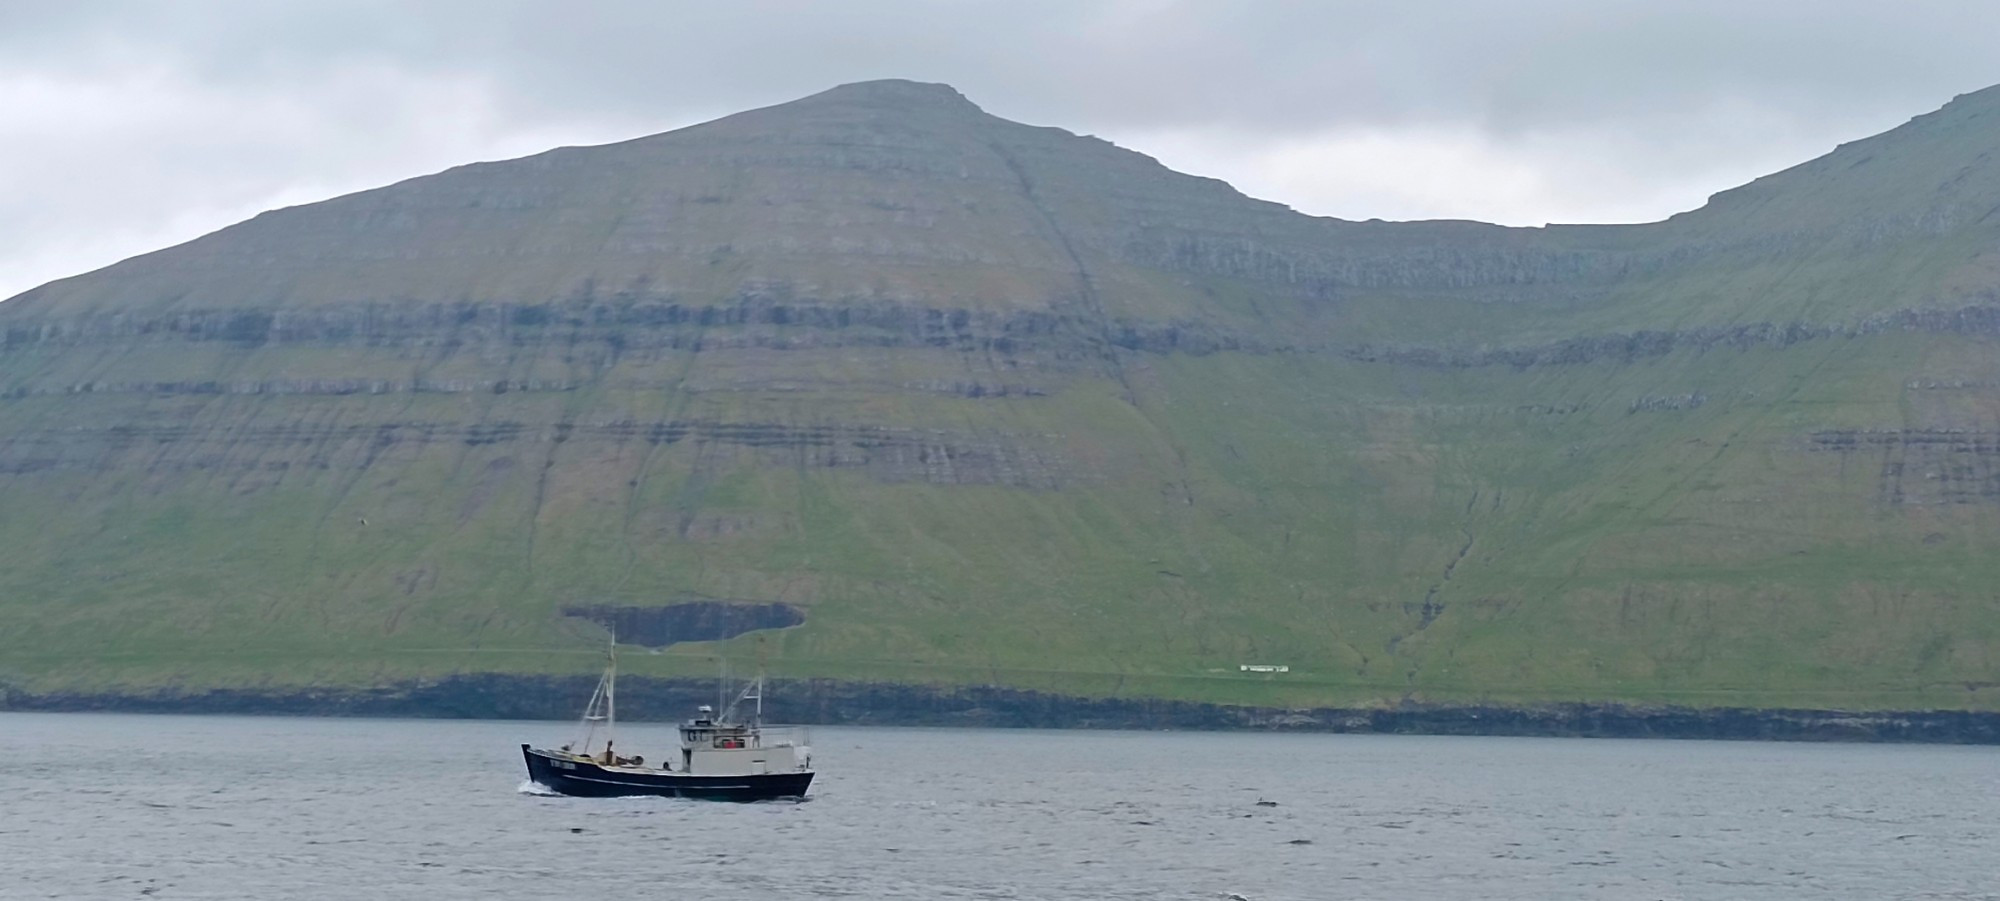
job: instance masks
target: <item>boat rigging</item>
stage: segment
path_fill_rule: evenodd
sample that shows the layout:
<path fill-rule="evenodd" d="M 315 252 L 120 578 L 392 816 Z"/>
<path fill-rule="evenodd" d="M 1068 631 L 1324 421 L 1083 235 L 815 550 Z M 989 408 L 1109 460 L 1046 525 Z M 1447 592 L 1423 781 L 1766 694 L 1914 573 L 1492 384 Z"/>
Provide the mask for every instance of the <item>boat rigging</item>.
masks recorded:
<path fill-rule="evenodd" d="M 764 677 L 761 671 L 717 715 L 713 707 L 700 704 L 694 716 L 679 726 L 679 758 L 650 767 L 641 755 L 624 756 L 616 752 L 616 639 L 612 638 L 606 670 L 586 705 L 579 724 L 580 738 L 553 750 L 521 746 L 531 780 L 561 794 L 583 796 L 651 795 L 719 800 L 751 801 L 803 797 L 814 776 L 807 730 L 801 726 L 768 726 L 762 723 Z M 747 719 L 736 718 L 746 701 L 751 705 Z M 601 730 L 603 737 L 601 748 L 595 743 Z"/>

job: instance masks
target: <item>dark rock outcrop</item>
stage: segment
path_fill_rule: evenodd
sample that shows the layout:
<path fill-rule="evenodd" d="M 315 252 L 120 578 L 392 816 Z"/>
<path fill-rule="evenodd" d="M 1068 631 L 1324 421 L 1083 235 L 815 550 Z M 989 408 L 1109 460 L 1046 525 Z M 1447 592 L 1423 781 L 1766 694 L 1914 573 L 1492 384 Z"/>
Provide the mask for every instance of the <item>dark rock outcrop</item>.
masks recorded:
<path fill-rule="evenodd" d="M 721 641 L 754 631 L 790 628 L 806 621 L 805 611 L 792 605 L 774 602 L 698 600 L 655 606 L 592 604 L 566 606 L 561 610 L 564 615 L 585 619 L 609 629 L 623 643 L 660 648 L 683 642 Z"/>

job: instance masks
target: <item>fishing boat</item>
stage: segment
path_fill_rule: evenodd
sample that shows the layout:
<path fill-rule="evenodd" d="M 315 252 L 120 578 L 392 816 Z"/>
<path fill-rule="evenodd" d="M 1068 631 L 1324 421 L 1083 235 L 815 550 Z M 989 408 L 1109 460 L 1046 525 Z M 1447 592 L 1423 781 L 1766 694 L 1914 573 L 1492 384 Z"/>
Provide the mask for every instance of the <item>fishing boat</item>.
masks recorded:
<path fill-rule="evenodd" d="M 764 681 L 761 671 L 718 715 L 710 705 L 700 705 L 693 717 L 679 725 L 678 758 L 651 764 L 641 755 L 624 756 L 615 749 L 616 711 L 616 659 L 614 642 L 609 664 L 587 704 L 579 728 L 582 737 L 553 750 L 521 746 L 531 781 L 563 795 L 603 797 L 644 795 L 727 801 L 754 801 L 803 798 L 815 774 L 804 726 L 767 726 L 761 722 Z"/>

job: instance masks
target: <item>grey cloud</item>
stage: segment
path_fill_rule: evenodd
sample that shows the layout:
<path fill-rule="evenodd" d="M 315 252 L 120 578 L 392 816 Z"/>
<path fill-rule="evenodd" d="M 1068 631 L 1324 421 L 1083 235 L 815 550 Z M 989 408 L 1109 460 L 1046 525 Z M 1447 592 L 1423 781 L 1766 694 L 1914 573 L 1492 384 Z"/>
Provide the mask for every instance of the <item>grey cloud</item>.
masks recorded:
<path fill-rule="evenodd" d="M 1471 120 L 1495 129 L 1528 129 L 1573 121 L 1685 111 L 1725 98 L 1747 98 L 1802 112 L 1936 105 L 1951 94 L 2000 81 L 2000 3 L 1828 0 L 1789 2 L 1534 0 L 1411 3 L 1164 0 L 1090 3 L 1038 0 L 671 3 L 643 0 L 446 0 L 417 4 L 362 0 L 281 3 L 204 0 L 125 3 L 31 4 L 0 13 L 0 47 L 48 63 L 121 57 L 164 61 L 219 86 L 309 80 L 329 66 L 380 65 L 416 72 L 473 71 L 488 74 L 525 113 L 587 104 L 679 122 L 686 110 L 733 109 L 790 98 L 841 82 L 881 76 L 948 81 L 995 109 L 1079 124 L 1147 128 L 1193 124 L 1304 131 L 1322 125 Z"/>

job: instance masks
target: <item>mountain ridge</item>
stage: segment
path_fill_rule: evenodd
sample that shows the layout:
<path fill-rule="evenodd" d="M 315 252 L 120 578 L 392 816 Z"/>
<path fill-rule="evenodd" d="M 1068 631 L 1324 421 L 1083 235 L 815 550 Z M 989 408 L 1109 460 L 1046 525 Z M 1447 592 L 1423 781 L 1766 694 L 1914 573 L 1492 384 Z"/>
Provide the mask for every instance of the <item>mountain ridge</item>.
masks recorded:
<path fill-rule="evenodd" d="M 1998 92 L 1986 91 L 1655 224 L 1518 229 L 1454 221 L 1380 223 L 1311 218 L 1096 139 L 994 118 L 947 86 L 874 81 L 629 142 L 474 164 L 280 212 L 0 302 L 0 624 L 0 679 L 30 693 L 362 686 L 463 675 L 572 673 L 584 607 L 630 618 L 719 600 L 796 612 L 799 626 L 671 642 L 634 671 L 675 678 L 760 644 L 798 678 L 953 685 L 1270 706 L 1559 702 L 2000 710 L 2000 627 L 1990 615 L 2000 508 L 2000 223 L 1979 208 L 2000 195 Z M 1240 662 L 1289 663 L 1285 679 L 1241 674 Z"/>
<path fill-rule="evenodd" d="M 999 241 L 979 233 L 956 244 L 929 247 L 909 236 L 912 226 L 932 233 L 952 231 L 957 219 L 941 223 L 935 216 L 947 204 L 932 196 L 924 211 L 859 208 L 878 221 L 857 222 L 855 205 L 802 211 L 798 216 L 826 218 L 837 229 L 863 236 L 857 246 L 802 247 L 797 236 L 785 236 L 778 247 L 738 247 L 736 241 L 692 240 L 684 232 L 718 233 L 747 226 L 725 222 L 721 230 L 707 228 L 700 216 L 685 211 L 705 206 L 736 206 L 720 193 L 681 192 L 675 199 L 653 199 L 639 217 L 662 221 L 685 215 L 691 221 L 678 232 L 667 226 L 622 241 L 602 240 L 597 251 L 584 250 L 581 264 L 563 264 L 576 271 L 552 279 L 541 274 L 547 254 L 515 249 L 526 258 L 513 262 L 489 243 L 445 243 L 444 256 L 461 258 L 432 280 L 451 287 L 448 292 L 369 289 L 366 267 L 395 266 L 395 257 L 420 254 L 398 239 L 422 217 L 439 218 L 449 213 L 416 201 L 387 202 L 320 226 L 315 236 L 331 232 L 340 247 L 350 232 L 380 231 L 374 250 L 353 250 L 364 258 L 346 261 L 347 271 L 314 273 L 307 258 L 305 272 L 279 276 L 278 288 L 265 284 L 260 295 L 238 296 L 242 288 L 218 287 L 172 270 L 222 266 L 224 282 L 232 278 L 228 253 L 166 265 L 167 274 L 146 271 L 148 261 L 175 260 L 204 245 L 231 240 L 241 229 L 269 226 L 268 217 L 320 215 L 329 204 L 361 204 L 443 178 L 468 178 L 475 174 L 566 167 L 557 158 L 582 160 L 589 169 L 606 154 L 649 153 L 740 139 L 752 145 L 769 142 L 771 134 L 792 135 L 790 146 L 827 145 L 827 132 L 807 130 L 806 138 L 798 138 L 798 119 L 831 118 L 836 132 L 856 129 L 880 143 L 884 121 L 942 120 L 915 133 L 900 133 L 904 144 L 917 133 L 928 137 L 968 123 L 1074 138 L 1062 130 L 1017 125 L 989 116 L 948 86 L 892 81 L 849 84 L 803 99 L 673 131 L 595 148 L 562 148 L 518 160 L 468 165 L 323 202 L 277 211 L 183 245 L 27 292 L 18 299 L 23 306 L 54 307 L 57 314 L 79 307 L 87 314 L 191 301 L 208 310 L 276 304 L 284 291 L 306 305 L 376 302 L 407 305 L 411 303 L 539 302 L 609 293 L 616 299 L 673 302 L 710 297 L 726 302 L 739 293 L 745 299 L 774 294 L 811 300 L 820 295 L 851 299 L 872 294 L 884 302 L 960 308 L 1031 308 L 1068 289 L 1060 272 L 1073 265 L 1084 265 L 1113 286 L 1113 310 L 1120 312 L 1115 286 L 1132 280 L 1129 268 L 1144 270 L 1133 291 L 1161 293 L 1157 275 L 1173 278 L 1188 272 L 1269 285 L 1277 283 L 1290 293 L 1325 296 L 1333 292 L 1412 289 L 1476 294 L 1474 302 L 1506 301 L 1508 293 L 1556 282 L 1576 284 L 1587 293 L 1606 280 L 1626 278 L 1634 271 L 1682 268 L 1688 260 L 1718 255 L 1761 256 L 1790 251 L 1803 242 L 1828 239 L 1823 228 L 1759 236 L 1765 251 L 1735 235 L 1701 227 L 1729 207 L 1744 207 L 1748 192 L 1769 192 L 1761 186 L 1784 172 L 1717 195 L 1707 206 L 1655 223 L 1631 226 L 1564 225 L 1538 229 L 1512 229 L 1451 219 L 1408 223 L 1356 222 L 1305 216 L 1268 201 L 1253 201 L 1218 181 L 1174 174 L 1150 158 L 1089 137 L 1067 142 L 1067 146 L 1098 148 L 1112 157 L 1216 193 L 1217 198 L 1264 211 L 1224 240 L 1146 218 L 1094 240 L 1089 227 L 1049 217 L 1049 210 L 1009 209 L 1017 234 L 1039 219 L 1046 234 L 1025 236 L 1032 240 Z M 800 263 L 809 271 L 747 283 L 728 274 L 730 256 L 751 256 L 768 269 L 771 255 L 802 254 L 867 260 L 872 267 L 866 288 L 851 280 L 827 282 L 828 272 Z M 1910 227 L 1935 232 L 1944 224 L 1944 214 L 1931 210 L 1897 216 L 1886 227 L 1878 217 L 1856 241 L 1879 243 Z M 1445 246 L 1465 270 L 1441 285 L 1404 284 Z M 705 246 L 706 259 L 684 259 L 669 268 L 636 269 L 615 259 L 622 275 L 602 270 L 606 257 L 653 257 L 664 247 L 683 257 L 698 257 Z M 1885 134 L 1884 138 L 1923 126 L 1926 119 L 1953 113 L 1955 106 L 1981 110 L 1993 96 L 1991 91 L 1961 96 L 1954 105 Z M 136 305 L 122 300 L 118 267 L 138 268 L 129 278 L 145 301 Z M 463 288 L 483 279 L 466 275 L 470 267 L 489 273 L 510 267 L 537 274 L 528 276 L 485 275 L 486 288 Z M 961 168 L 968 151 L 983 151 L 979 137 L 959 135 L 955 152 Z M 472 197 L 470 203 L 535 204 L 494 188 L 500 199 Z M 268 260 L 260 256 L 246 261 L 253 277 L 269 279 Z M 1018 186 L 1006 185 L 992 195 L 1019 208 Z M 975 285 L 955 298 L 939 286 L 941 281 Z M 899 108 L 900 97 L 930 98 L 913 111 Z M 1648 235 L 1663 235 L 1664 250 L 1644 251 Z M 917 264 L 939 257 L 950 265 L 928 272 Z M 1845 149 L 1794 169 L 1828 165 Z M 316 242 L 280 237 L 280 245 L 312 247 Z M 1333 244 L 1343 249 L 1330 260 L 1320 250 Z M 882 281 L 884 270 L 902 276 L 893 284 Z M 1143 308 L 1161 304 L 1155 295 L 1137 304 Z M 1066 255 L 1080 248 L 1088 255 L 1071 262 Z M 1295 332 L 1300 322 L 1283 322 L 1282 331 Z M 884 160 L 891 165 L 913 165 L 906 158 Z M 924 222 L 896 223 L 903 213 Z M 394 280 L 410 274 L 401 270 L 382 276 Z M 109 282 L 94 293 L 88 287 L 92 281 Z M 557 218 L 573 215 L 565 208 L 554 210 Z M 1289 237 L 1268 238 L 1270 232 L 1291 232 Z M 1066 251 L 1051 235 L 1070 240 Z M 1843 219 L 1842 229 L 1855 230 L 1854 221 Z M 1198 301 L 1181 301 L 1183 314 Z M 179 280 L 173 288 L 163 288 L 162 280 Z M 897 204 L 876 198 L 876 207 Z M 563 252 L 569 245 L 544 244 Z M 1773 316 L 1770 321 L 1780 323 L 1791 317 Z M 603 186 L 585 187 L 602 195 Z M 711 171 L 708 182 L 722 179 Z M 615 159 L 603 165 L 626 165 Z"/>

